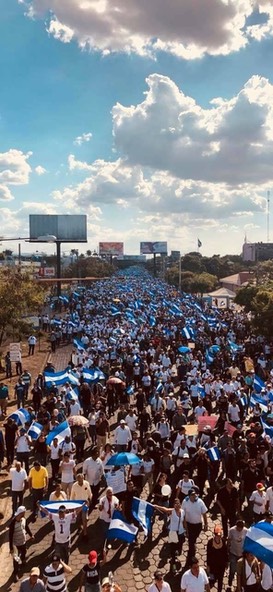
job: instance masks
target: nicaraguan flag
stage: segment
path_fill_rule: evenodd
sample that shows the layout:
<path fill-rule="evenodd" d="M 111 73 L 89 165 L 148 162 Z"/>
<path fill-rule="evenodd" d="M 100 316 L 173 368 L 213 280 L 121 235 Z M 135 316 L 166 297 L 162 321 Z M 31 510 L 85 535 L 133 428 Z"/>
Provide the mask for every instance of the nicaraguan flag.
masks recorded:
<path fill-rule="evenodd" d="M 153 505 L 141 499 L 134 497 L 132 504 L 132 513 L 134 517 L 139 523 L 142 527 L 146 537 L 151 530 L 152 526 L 151 521 L 154 511 Z"/>
<path fill-rule="evenodd" d="M 114 513 L 107 532 L 107 540 L 112 540 L 116 539 L 126 541 L 124 542 L 130 543 L 134 542 L 138 531 L 138 528 L 135 526 L 126 522 L 124 517 L 122 513 L 116 510 Z"/>
<path fill-rule="evenodd" d="M 213 363 L 214 359 L 213 355 L 207 351 L 206 350 L 205 360 L 207 365 L 209 365 Z"/>
<path fill-rule="evenodd" d="M 71 436 L 71 430 L 69 425 L 67 421 L 66 420 L 60 424 L 50 431 L 46 439 L 46 444 L 49 445 L 52 443 L 53 439 L 57 437 L 58 441 L 62 441 L 67 435 Z"/>
<path fill-rule="evenodd" d="M 247 407 L 248 403 L 248 400 L 247 395 L 244 395 L 240 396 L 240 401 L 243 407 Z"/>
<path fill-rule="evenodd" d="M 149 321 L 150 327 L 154 327 L 156 324 L 156 319 L 152 314 L 149 318 Z"/>
<path fill-rule="evenodd" d="M 83 344 L 81 340 L 77 339 L 73 339 L 73 343 L 78 350 L 85 350 L 87 347 L 87 345 Z"/>
<path fill-rule="evenodd" d="M 77 378 L 73 372 L 69 371 L 68 373 L 67 371 L 67 382 L 75 386 L 78 386 L 80 383 L 79 379 Z"/>
<path fill-rule="evenodd" d="M 250 398 L 250 406 L 254 407 L 257 402 L 260 406 L 263 413 L 267 413 L 268 409 L 268 407 L 264 400 L 264 399 L 261 398 L 254 394 L 252 394 Z"/>
<path fill-rule="evenodd" d="M 27 423 L 30 423 L 31 419 L 30 413 L 29 413 L 27 409 L 21 408 L 18 409 L 18 410 L 12 413 L 9 417 L 9 418 L 13 419 L 18 426 L 23 426 Z"/>
<path fill-rule="evenodd" d="M 205 397 L 205 390 L 203 386 L 198 386 L 198 395 L 203 398 Z"/>
<path fill-rule="evenodd" d="M 265 388 L 265 384 L 263 380 L 257 375 L 255 373 L 255 376 L 253 386 L 256 392 L 259 393 L 260 393 L 263 388 Z"/>
<path fill-rule="evenodd" d="M 126 391 L 127 395 L 133 395 L 134 393 L 134 389 L 133 385 L 131 385 L 127 387 Z"/>
<path fill-rule="evenodd" d="M 106 378 L 104 374 L 99 368 L 95 367 L 93 368 L 84 368 L 82 374 L 84 382 L 91 383 L 95 383 Z"/>
<path fill-rule="evenodd" d="M 194 338 L 194 332 L 192 328 L 188 326 L 185 326 L 182 330 L 182 335 L 188 340 L 190 340 Z"/>
<path fill-rule="evenodd" d="M 75 510 L 82 506 L 84 502 L 84 500 L 63 500 L 58 502 L 54 501 L 43 501 L 39 502 L 40 507 L 45 507 L 49 512 L 53 514 L 57 514 L 59 509 L 60 505 L 65 505 L 66 509 L 70 511 Z M 45 517 L 46 515 L 45 513 L 41 512 L 41 517 Z"/>
<path fill-rule="evenodd" d="M 272 570 L 273 566 L 273 524 L 265 522 L 259 522 L 252 526 L 248 529 L 244 544 L 244 551 L 252 553 L 257 559 L 261 560 L 268 565 Z"/>
<path fill-rule="evenodd" d="M 157 391 L 155 392 L 160 393 L 163 391 L 164 387 L 162 383 L 161 382 L 157 385 L 156 390 Z"/>
<path fill-rule="evenodd" d="M 55 383 L 57 387 L 63 384 L 68 381 L 68 377 L 67 379 L 68 374 L 66 370 L 63 371 L 54 373 L 55 372 L 49 372 L 45 371 L 44 374 L 45 385 L 50 388 L 52 385 L 52 383 Z"/>
<path fill-rule="evenodd" d="M 262 426 L 264 431 L 265 435 L 269 435 L 271 439 L 272 437 L 273 439 L 273 426 L 268 425 L 268 424 L 261 419 Z"/>
<path fill-rule="evenodd" d="M 28 430 L 28 434 L 31 438 L 33 440 L 37 440 L 41 434 L 44 426 L 37 422 L 33 422 Z"/>
<path fill-rule="evenodd" d="M 221 455 L 220 450 L 216 447 L 212 447 L 207 450 L 207 454 L 210 460 L 214 462 L 216 461 L 220 461 L 221 459 Z"/>

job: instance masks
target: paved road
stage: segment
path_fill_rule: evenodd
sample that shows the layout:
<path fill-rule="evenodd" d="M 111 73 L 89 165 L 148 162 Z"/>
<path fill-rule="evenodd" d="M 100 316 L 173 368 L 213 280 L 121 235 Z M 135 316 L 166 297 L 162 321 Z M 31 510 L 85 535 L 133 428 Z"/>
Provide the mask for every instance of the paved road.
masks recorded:
<path fill-rule="evenodd" d="M 173 592 L 177 592 L 180 588 L 181 570 L 175 575 L 170 573 L 169 556 L 167 538 L 162 536 L 163 521 L 156 517 L 152 538 L 145 542 L 143 533 L 139 537 L 139 547 L 134 550 L 131 546 L 116 543 L 108 553 L 107 563 L 103 567 L 102 575 L 106 575 L 110 570 L 114 572 L 115 579 L 119 584 L 123 592 L 135 592 L 135 590 L 146 590 L 152 581 L 155 570 L 160 567 L 166 575 L 166 579 L 170 584 Z M 73 525 L 70 565 L 72 569 L 72 573 L 68 580 L 68 586 L 69 592 L 75 592 L 79 585 L 79 573 L 86 560 L 87 553 L 92 549 L 100 549 L 102 545 L 102 536 L 98 522 L 98 511 L 94 510 L 90 516 L 88 530 L 89 541 L 85 543 L 77 533 L 77 529 Z M 48 557 L 53 550 L 52 545 L 52 527 L 48 520 L 39 517 L 35 523 L 30 525 L 31 530 L 35 537 L 35 544 L 28 545 L 27 562 L 22 577 L 25 577 L 31 568 L 38 565 L 42 569 L 48 562 Z M 19 590 L 19 584 L 12 583 L 12 563 L 7 541 L 7 532 L 8 522 L 11 515 L 11 507 L 8 495 L 8 481 L 4 481 L 1 485 L 1 491 L 0 498 L 7 500 L 5 516 L 0 528 L 1 537 L 0 570 L 0 589 L 4 592 Z M 50 355 L 50 358 L 57 370 L 62 370 L 68 363 L 71 351 L 71 347 L 65 347 Z M 197 554 L 202 565 L 205 561 L 206 544 L 213 528 L 213 521 L 209 517 L 210 532 L 201 534 L 197 547 Z M 187 543 L 186 541 L 181 558 L 182 567 L 185 562 L 187 551 Z M 30 507 L 29 496 L 26 496 L 24 502 L 29 509 Z M 224 590 L 227 583 L 226 578 L 224 584 Z"/>

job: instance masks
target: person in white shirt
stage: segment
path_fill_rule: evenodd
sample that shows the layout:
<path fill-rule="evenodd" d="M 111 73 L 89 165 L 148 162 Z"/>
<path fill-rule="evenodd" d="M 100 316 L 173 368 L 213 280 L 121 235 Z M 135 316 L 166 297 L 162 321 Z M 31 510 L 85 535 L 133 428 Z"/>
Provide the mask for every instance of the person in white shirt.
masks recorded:
<path fill-rule="evenodd" d="M 180 500 L 177 497 L 174 501 L 174 508 L 168 508 L 161 506 L 154 505 L 155 509 L 156 509 L 168 515 L 170 520 L 169 523 L 169 541 L 170 547 L 171 563 L 175 572 L 175 564 L 176 556 L 181 555 L 182 551 L 183 544 L 185 540 L 186 523 L 185 518 L 185 512 L 181 506 Z"/>
<path fill-rule="evenodd" d="M 137 423 L 137 419 L 138 419 L 133 410 L 134 409 L 130 409 L 129 412 L 125 418 L 125 421 L 131 432 L 136 430 Z"/>
<path fill-rule="evenodd" d="M 207 412 L 205 407 L 203 405 L 202 399 L 200 399 L 199 403 L 198 401 L 198 406 L 195 407 L 194 412 L 196 421 L 198 421 L 198 418 L 204 416 L 206 413 Z"/>
<path fill-rule="evenodd" d="M 190 569 L 186 571 L 183 575 L 181 579 L 181 585 L 180 583 L 181 592 L 210 592 L 210 587 L 208 577 L 204 568 L 200 567 L 198 559 L 196 557 L 192 557 L 190 564 Z"/>
<path fill-rule="evenodd" d="M 48 511 L 46 507 L 39 506 L 40 511 L 46 514 L 49 519 L 54 523 L 55 535 L 55 550 L 54 552 L 60 556 L 67 565 L 69 561 L 70 545 L 71 535 L 70 530 L 72 522 L 76 521 L 77 514 L 81 512 L 85 502 L 81 506 L 74 511 L 73 512 L 69 512 L 64 504 L 59 505 L 58 513 L 52 513 Z"/>
<path fill-rule="evenodd" d="M 267 564 L 262 561 L 260 561 L 261 579 L 261 592 L 266 592 L 272 590 L 273 584 L 272 569 Z"/>
<path fill-rule="evenodd" d="M 128 449 L 128 445 L 129 443 L 132 439 L 131 431 L 124 420 L 122 419 L 121 418 L 119 426 L 116 428 L 114 437 L 116 446 L 117 448 L 117 452 L 125 451 Z"/>
<path fill-rule="evenodd" d="M 148 451 L 144 453 L 143 462 L 143 476 L 144 474 L 143 483 L 143 487 L 145 487 L 146 483 L 148 483 L 149 489 L 149 495 L 151 496 L 153 491 L 154 483 L 154 473 L 155 463 L 153 459 L 151 457 L 149 451 Z"/>
<path fill-rule="evenodd" d="M 58 476 L 60 461 L 61 453 L 61 449 L 58 441 L 58 437 L 54 438 L 52 442 L 48 448 L 50 453 L 50 460 L 52 471 L 52 482 L 54 482 L 57 480 Z"/>
<path fill-rule="evenodd" d="M 15 461 L 15 466 L 10 469 L 11 488 L 12 506 L 12 514 L 14 515 L 18 507 L 22 505 L 24 492 L 26 488 L 28 480 L 26 470 L 22 468 L 21 462 Z"/>
<path fill-rule="evenodd" d="M 78 473 L 76 482 L 72 485 L 70 500 L 81 500 L 86 502 L 86 505 L 82 509 L 81 515 L 81 519 L 83 527 L 83 539 L 87 539 L 87 527 L 88 509 L 90 505 L 92 498 L 92 494 L 90 486 L 87 480 L 84 480 L 83 473 Z"/>
<path fill-rule="evenodd" d="M 79 401 L 74 400 L 76 399 L 71 399 L 69 405 L 70 410 L 69 415 L 72 416 L 76 416 L 81 414 L 81 407 Z"/>
<path fill-rule="evenodd" d="M 255 523 L 258 522 L 263 519 L 265 511 L 266 505 L 266 497 L 265 488 L 263 484 L 264 483 L 257 483 L 256 488 L 252 493 L 249 499 L 249 502 L 252 502 L 253 506 L 253 515 Z"/>
<path fill-rule="evenodd" d="M 159 570 L 157 570 L 154 575 L 154 582 L 149 586 L 148 591 L 149 592 L 171 592 L 171 590 L 170 586 L 167 581 L 166 583 L 163 578 L 164 578 L 163 573 Z"/>
<path fill-rule="evenodd" d="M 182 504 L 182 508 L 185 512 L 185 519 L 189 545 L 188 552 L 187 564 L 189 564 L 189 560 L 195 555 L 195 545 L 196 541 L 200 534 L 202 530 L 202 521 L 204 524 L 204 530 L 206 531 L 208 527 L 207 516 L 207 512 L 208 510 L 202 499 L 198 497 L 195 489 L 190 489 L 187 497 L 183 500 Z"/>
<path fill-rule="evenodd" d="M 229 404 L 228 409 L 228 414 L 230 422 L 235 426 L 239 423 L 240 423 L 240 409 L 235 400 L 233 402 Z"/>
<path fill-rule="evenodd" d="M 179 480 L 177 486 L 176 493 L 176 497 L 180 499 L 180 501 L 184 501 L 183 500 L 186 496 L 188 496 L 189 492 L 195 485 L 193 479 L 189 478 L 189 471 L 185 470 L 183 472 L 182 479 Z"/>
<path fill-rule="evenodd" d="M 64 457 L 62 462 L 61 460 L 59 471 L 61 475 L 61 484 L 62 488 L 65 492 L 69 498 L 76 474 L 76 464 L 74 460 L 70 458 L 69 452 L 65 452 Z"/>
<path fill-rule="evenodd" d="M 113 515 L 115 509 L 117 509 L 119 505 L 119 501 L 117 497 L 113 495 L 113 491 L 112 487 L 107 487 L 106 491 L 104 496 L 100 498 L 99 502 L 99 506 L 101 526 L 105 535 L 107 531 Z"/>
<path fill-rule="evenodd" d="M 97 504 L 100 486 L 100 482 L 104 474 L 104 469 L 102 461 L 99 457 L 99 451 L 97 446 L 94 446 L 91 451 L 91 456 L 84 460 L 83 467 L 83 472 L 84 476 L 90 484 L 93 497 L 92 500 L 92 507 L 94 508 Z"/>

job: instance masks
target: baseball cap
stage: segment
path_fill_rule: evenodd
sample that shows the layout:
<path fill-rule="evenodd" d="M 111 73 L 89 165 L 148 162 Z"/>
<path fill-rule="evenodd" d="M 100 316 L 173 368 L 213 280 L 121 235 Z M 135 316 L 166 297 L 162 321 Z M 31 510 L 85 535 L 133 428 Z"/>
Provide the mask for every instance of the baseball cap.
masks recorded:
<path fill-rule="evenodd" d="M 34 576 L 40 576 L 40 569 L 37 567 L 33 567 L 30 572 L 30 576 L 36 575 Z"/>
<path fill-rule="evenodd" d="M 16 511 L 14 515 L 15 517 L 22 513 L 26 512 L 26 507 L 24 506 L 19 506 Z"/>
<path fill-rule="evenodd" d="M 108 577 L 105 577 L 102 581 L 102 587 L 106 585 L 110 584 L 110 581 Z"/>
<path fill-rule="evenodd" d="M 190 458 L 188 453 L 184 453 L 182 458 Z"/>
<path fill-rule="evenodd" d="M 120 422 L 120 424 L 125 424 L 126 423 L 124 419 L 121 419 Z"/>
<path fill-rule="evenodd" d="M 56 560 L 56 562 L 60 560 L 60 556 L 56 554 L 55 553 L 52 557 L 52 562 L 55 562 Z"/>
<path fill-rule="evenodd" d="M 264 483 L 260 483 L 260 482 L 256 484 L 256 489 L 259 491 L 264 491 L 265 489 L 264 485 L 262 484 Z"/>
<path fill-rule="evenodd" d="M 91 563 L 96 563 L 97 561 L 98 556 L 96 551 L 95 550 L 91 550 L 88 555 L 89 561 Z"/>

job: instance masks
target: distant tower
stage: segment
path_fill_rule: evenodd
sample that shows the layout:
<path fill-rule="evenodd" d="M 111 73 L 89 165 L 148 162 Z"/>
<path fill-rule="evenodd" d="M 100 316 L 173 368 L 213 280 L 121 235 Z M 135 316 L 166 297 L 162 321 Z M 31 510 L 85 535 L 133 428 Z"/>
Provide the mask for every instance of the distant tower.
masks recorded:
<path fill-rule="evenodd" d="M 269 242 L 269 226 L 270 210 L 270 191 L 267 191 L 267 242 Z"/>

